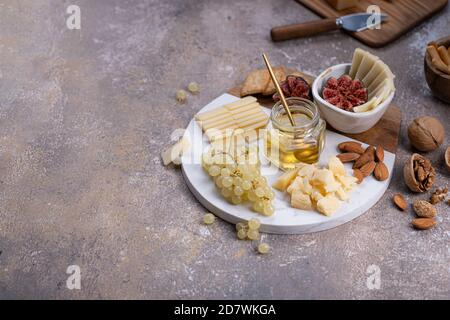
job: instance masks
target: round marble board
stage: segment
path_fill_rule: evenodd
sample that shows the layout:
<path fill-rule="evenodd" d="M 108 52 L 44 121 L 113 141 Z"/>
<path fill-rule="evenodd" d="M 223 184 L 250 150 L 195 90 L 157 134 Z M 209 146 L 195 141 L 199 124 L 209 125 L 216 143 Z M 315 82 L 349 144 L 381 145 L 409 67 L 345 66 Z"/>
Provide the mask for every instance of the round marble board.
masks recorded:
<path fill-rule="evenodd" d="M 233 224 L 256 217 L 261 221 L 261 232 L 280 234 L 301 234 L 322 231 L 336 227 L 354 219 L 366 212 L 380 199 L 388 187 L 390 180 L 380 182 L 371 177 L 367 178 L 353 190 L 349 202 L 344 202 L 338 211 L 330 217 L 325 216 L 315 211 L 307 211 L 291 208 L 289 195 L 275 190 L 276 194 L 273 204 L 275 208 L 275 214 L 270 217 L 266 217 L 252 211 L 250 203 L 237 205 L 231 204 L 221 196 L 213 181 L 203 169 L 201 165 L 201 157 L 204 151 L 209 145 L 208 139 L 201 134 L 201 129 L 193 118 L 188 126 L 185 134 L 189 134 L 190 142 L 190 149 L 183 154 L 182 161 L 182 172 L 188 187 L 201 204 L 217 216 Z M 347 137 L 327 130 L 325 147 L 319 161 L 320 166 L 327 165 L 329 157 L 337 154 L 337 145 L 342 142 L 352 140 Z M 227 94 L 223 94 L 199 111 L 204 112 L 238 100 L 237 97 Z M 271 185 L 283 173 L 279 170 L 274 171 L 273 166 L 263 164 L 261 169 Z M 395 154 L 385 151 L 385 163 L 391 173 L 394 165 Z M 351 172 L 351 164 L 346 164 L 346 169 Z M 264 108 L 268 114 L 270 109 Z M 264 156 L 260 154 L 262 160 Z"/>

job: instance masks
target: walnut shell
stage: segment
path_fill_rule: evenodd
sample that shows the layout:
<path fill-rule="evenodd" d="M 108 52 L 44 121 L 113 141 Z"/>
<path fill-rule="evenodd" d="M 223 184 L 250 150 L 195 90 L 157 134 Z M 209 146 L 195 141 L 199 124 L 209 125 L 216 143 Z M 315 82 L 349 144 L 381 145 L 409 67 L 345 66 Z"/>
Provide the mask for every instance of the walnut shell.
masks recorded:
<path fill-rule="evenodd" d="M 408 129 L 408 136 L 411 143 L 416 149 L 420 151 L 427 152 L 435 150 L 443 143 L 445 135 L 445 130 L 443 126 L 440 121 L 435 118 L 427 116 L 416 118 L 411 124 Z"/>
<path fill-rule="evenodd" d="M 409 160 L 406 163 L 404 167 L 404 179 L 406 184 L 411 191 L 416 192 L 425 192 L 431 189 L 434 183 L 434 179 L 436 174 L 435 170 L 432 166 L 430 161 L 424 157 L 418 154 L 413 154 Z"/>

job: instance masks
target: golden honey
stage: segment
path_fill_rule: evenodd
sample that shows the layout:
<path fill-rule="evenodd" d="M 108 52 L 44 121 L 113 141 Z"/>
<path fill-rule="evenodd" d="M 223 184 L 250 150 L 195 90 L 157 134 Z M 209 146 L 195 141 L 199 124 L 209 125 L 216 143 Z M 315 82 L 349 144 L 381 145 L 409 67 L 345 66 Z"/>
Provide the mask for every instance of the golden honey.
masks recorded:
<path fill-rule="evenodd" d="M 279 102 L 272 108 L 271 121 L 266 134 L 265 145 L 265 153 L 267 158 L 282 170 L 289 170 L 295 168 L 298 164 L 303 163 L 312 164 L 318 162 L 321 153 L 325 142 L 325 134 L 326 122 L 320 118 L 319 111 L 314 103 L 308 100 L 299 98 L 290 98 L 286 99 L 292 114 L 295 124 L 294 128 L 290 122 L 288 116 L 284 108 Z"/>

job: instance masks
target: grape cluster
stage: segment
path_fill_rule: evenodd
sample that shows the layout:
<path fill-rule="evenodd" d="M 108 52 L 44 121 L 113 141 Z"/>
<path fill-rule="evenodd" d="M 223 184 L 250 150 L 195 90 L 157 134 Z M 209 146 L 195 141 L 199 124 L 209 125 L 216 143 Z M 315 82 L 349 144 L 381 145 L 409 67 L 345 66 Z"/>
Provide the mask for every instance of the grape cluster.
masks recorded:
<path fill-rule="evenodd" d="M 268 184 L 267 179 L 260 174 L 260 163 L 257 157 L 258 151 L 257 147 L 250 147 L 246 146 L 232 153 L 212 148 L 203 154 L 202 159 L 202 165 L 204 169 L 214 180 L 215 184 L 224 198 L 236 205 L 249 201 L 253 204 L 254 211 L 266 216 L 271 216 L 275 212 L 271 201 L 275 198 L 275 194 Z"/>
<path fill-rule="evenodd" d="M 236 225 L 237 237 L 240 240 L 251 240 L 253 241 L 258 239 L 260 234 L 259 233 L 260 223 L 258 219 L 252 219 L 245 223 L 241 222 Z"/>

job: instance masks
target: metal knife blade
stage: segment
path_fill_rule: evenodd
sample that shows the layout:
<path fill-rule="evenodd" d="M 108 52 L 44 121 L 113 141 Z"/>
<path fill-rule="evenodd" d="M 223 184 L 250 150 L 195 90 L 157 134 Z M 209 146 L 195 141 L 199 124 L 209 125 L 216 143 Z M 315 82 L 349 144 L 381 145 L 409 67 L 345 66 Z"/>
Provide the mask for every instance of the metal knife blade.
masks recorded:
<path fill-rule="evenodd" d="M 372 27 L 374 22 L 368 20 L 374 17 L 374 13 L 358 13 L 356 14 L 347 15 L 336 19 L 336 24 L 344 29 L 348 31 L 354 32 L 358 32 L 363 31 Z M 380 14 L 380 24 L 388 19 L 388 16 L 384 14 Z"/>

